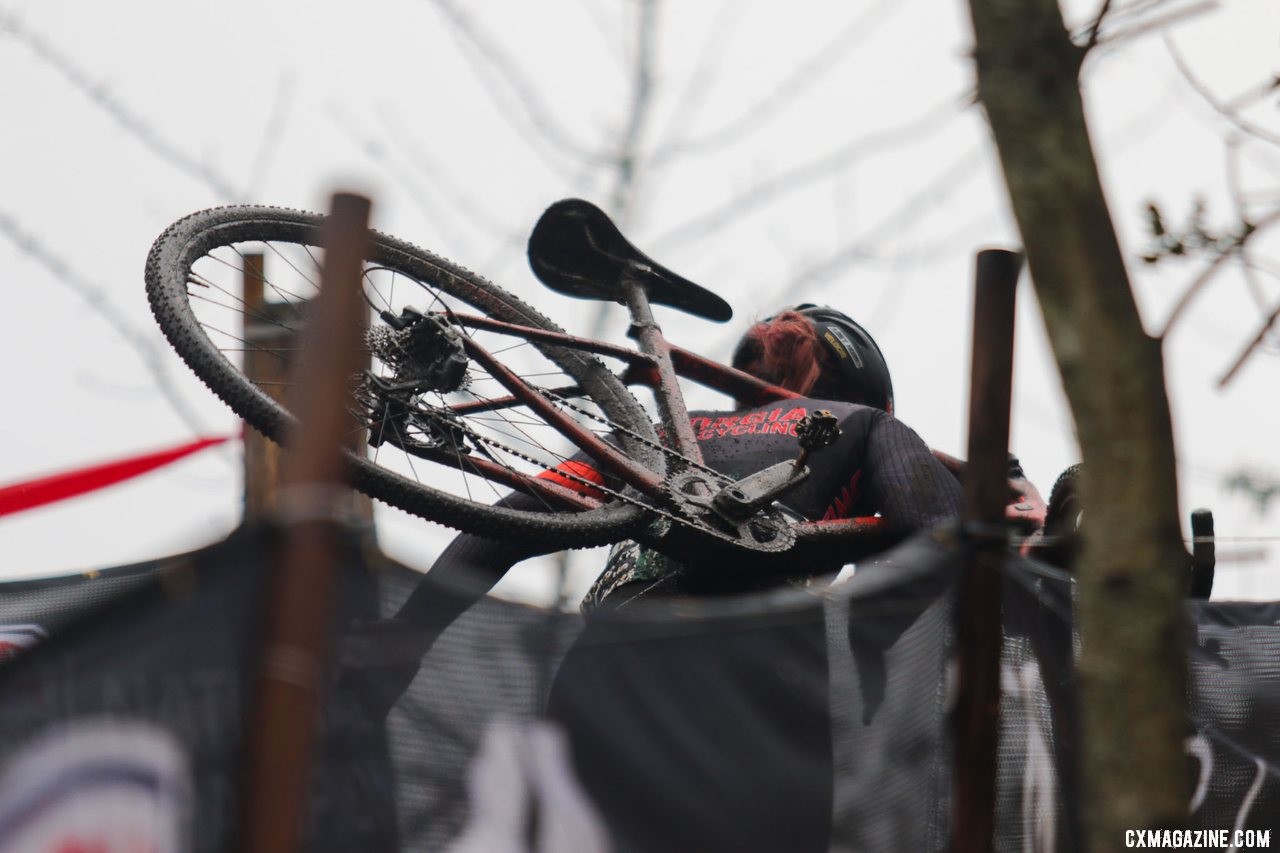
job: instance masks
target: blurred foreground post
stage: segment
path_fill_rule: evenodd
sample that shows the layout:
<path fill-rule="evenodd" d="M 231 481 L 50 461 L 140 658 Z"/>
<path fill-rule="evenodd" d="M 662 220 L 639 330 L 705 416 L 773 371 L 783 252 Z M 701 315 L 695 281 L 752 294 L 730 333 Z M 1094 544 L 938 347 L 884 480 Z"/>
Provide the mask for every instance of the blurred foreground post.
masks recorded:
<path fill-rule="evenodd" d="M 1008 460 L 1016 287 L 1022 261 L 1021 254 L 1002 250 L 984 250 L 977 257 L 969 414 L 968 458 L 964 478 L 964 523 L 977 548 L 963 578 L 957 606 L 957 688 L 953 724 L 955 748 L 954 786 L 952 802 L 952 853 L 989 853 L 993 844 L 996 789 L 996 756 L 1000 694 L 1000 657 L 1002 644 L 1001 569 L 1008 536 L 1003 524 L 1008 496 Z"/>
<path fill-rule="evenodd" d="M 326 248 L 314 320 L 303 344 L 302 357 L 295 363 L 297 399 L 290 401 L 300 427 L 288 444 L 276 510 L 282 528 L 273 577 L 268 580 L 261 664 L 254 682 L 246 733 L 246 777 L 241 793 L 242 849 L 258 853 L 288 853 L 299 848 L 305 825 L 305 794 L 325 685 L 333 618 L 339 519 L 349 513 L 350 497 L 343 481 L 342 443 L 355 427 L 347 406 L 349 378 L 360 369 L 361 268 L 368 242 L 369 200 L 353 194 L 334 195 L 325 238 Z"/>

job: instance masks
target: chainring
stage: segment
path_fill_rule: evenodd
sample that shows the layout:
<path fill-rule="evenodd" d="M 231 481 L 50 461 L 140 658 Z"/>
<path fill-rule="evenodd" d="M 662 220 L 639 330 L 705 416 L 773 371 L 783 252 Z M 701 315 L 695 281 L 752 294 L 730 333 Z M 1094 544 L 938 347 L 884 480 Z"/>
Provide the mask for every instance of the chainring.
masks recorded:
<path fill-rule="evenodd" d="M 687 470 L 669 477 L 663 487 L 665 498 L 683 522 L 702 533 L 749 550 L 770 553 L 786 551 L 794 545 L 796 537 L 788 519 L 779 510 L 765 509 L 742 521 L 732 521 L 714 510 L 712 503 L 714 493 L 733 482 L 730 478 L 697 470 Z"/>

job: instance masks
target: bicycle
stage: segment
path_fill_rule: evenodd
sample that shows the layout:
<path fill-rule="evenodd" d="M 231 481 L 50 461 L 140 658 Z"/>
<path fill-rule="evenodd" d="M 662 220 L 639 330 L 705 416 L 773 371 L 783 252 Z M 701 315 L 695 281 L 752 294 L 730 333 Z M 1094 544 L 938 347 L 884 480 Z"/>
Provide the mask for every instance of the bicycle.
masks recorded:
<path fill-rule="evenodd" d="M 571 198 L 550 206 L 535 225 L 527 247 L 531 267 L 546 287 L 571 297 L 622 302 L 630 312 L 637 349 L 571 335 L 515 296 L 469 271 L 393 237 L 374 232 L 361 283 L 370 318 L 364 338 L 370 361 L 351 398 L 361 447 L 349 457 L 352 485 L 374 498 L 465 532 L 523 538 L 553 549 L 595 546 L 631 538 L 668 553 L 735 553 L 735 566 L 799 560 L 847 563 L 888 545 L 883 520 L 873 517 L 826 521 L 794 521 L 776 502 L 806 475 L 805 460 L 833 438 L 819 417 L 797 425 L 797 457 L 735 482 L 703 465 L 679 383 L 681 376 L 753 405 L 800 396 L 669 343 L 653 319 L 651 304 L 663 304 L 712 321 L 727 321 L 733 311 L 723 299 L 655 262 L 631 244 L 601 209 Z M 291 417 L 272 389 L 248 377 L 244 366 L 260 358 L 292 370 L 290 339 L 306 329 L 307 305 L 319 279 L 322 216 L 277 208 L 239 206 L 200 211 L 172 224 L 153 244 L 146 266 L 147 291 L 154 315 L 168 340 L 201 380 L 253 428 L 279 443 L 291 425 Z M 1026 479 L 1013 478 L 1009 514 L 1027 533 L 1043 526 L 1044 504 Z M 508 488 L 537 496 L 545 511 L 520 511 L 493 505 Z M 258 305 L 236 292 L 235 277 L 258 276 L 272 298 Z M 632 394 L 629 385 L 647 385 L 655 391 L 658 424 Z M 610 480 L 585 475 L 573 455 L 585 455 Z M 268 278 L 249 257 L 261 252 L 281 273 Z M 935 453 L 957 475 L 963 462 Z M 621 370 L 610 370 L 600 358 L 621 361 Z"/>

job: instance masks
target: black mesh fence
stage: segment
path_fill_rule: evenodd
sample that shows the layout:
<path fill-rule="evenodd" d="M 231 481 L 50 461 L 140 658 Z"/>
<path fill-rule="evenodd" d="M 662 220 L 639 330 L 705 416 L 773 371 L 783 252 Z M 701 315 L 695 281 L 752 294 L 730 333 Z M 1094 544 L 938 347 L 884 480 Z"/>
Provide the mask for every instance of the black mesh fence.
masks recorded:
<path fill-rule="evenodd" d="M 0 620 L 11 625 L 49 624 L 49 637 L 18 653 L 0 671 L 0 753 L 12 760 L 53 733 L 74 736 L 77 725 L 106 730 L 93 749 L 113 756 L 70 765 L 40 788 L 25 789 L 23 779 L 6 779 L 7 796 L 0 796 L 0 849 L 45 849 L 30 840 L 45 812 L 60 810 L 73 821 L 78 803 L 57 803 L 64 791 L 97 791 L 97 780 L 108 774 L 126 788 L 149 769 L 111 751 L 114 733 L 133 744 L 139 730 L 171 742 L 181 759 L 192 791 L 180 810 L 189 813 L 188 844 L 192 850 L 231 850 L 242 766 L 243 715 L 257 649 L 258 612 L 271 544 L 271 530 L 247 530 L 212 548 L 179 558 L 57 581 L 13 584 L 0 590 Z M 335 688 L 327 705 L 324 743 L 312 785 L 310 844 L 317 850 L 395 849 L 395 815 L 391 768 L 383 727 L 357 698 Z M 376 618 L 379 593 L 353 541 L 345 549 L 339 627 Z M 88 841 L 73 837 L 49 850 L 97 849 Z M 44 755 L 47 761 L 62 760 L 55 742 Z M 103 791 L 100 801 L 110 804 L 116 794 Z"/>
<path fill-rule="evenodd" d="M 944 850 L 948 844 L 953 583 L 966 559 L 953 537 L 940 533 L 914 539 L 838 584 L 718 601 L 693 601 L 585 617 L 484 598 L 444 632 L 424 656 L 414 636 L 387 630 L 385 620 L 425 577 L 378 555 L 354 534 L 345 548 L 338 649 L 309 809 L 308 850 L 780 850 Z M 105 720 L 150 725 L 175 743 L 191 783 L 183 824 L 188 850 L 224 850 L 233 846 L 243 713 L 258 629 L 258 605 L 270 532 L 252 529 L 192 555 L 56 580 L 0 584 L 0 632 L 24 646 L 0 671 L 0 754 L 11 767 L 44 736 Z M 1071 850 L 1080 847 L 1070 757 L 1075 734 L 1069 582 L 1042 566 L 1015 559 L 1006 580 L 997 850 Z M 1204 829 L 1271 828 L 1280 816 L 1280 604 L 1190 604 L 1194 630 L 1188 751 L 1197 781 L 1192 820 Z M 0 777 L 0 845 L 32 820 Z"/>
<path fill-rule="evenodd" d="M 1198 603 L 1192 607 L 1195 635 L 1190 660 L 1192 732 L 1188 736 L 1188 751 L 1196 760 L 1196 786 L 1193 801 L 1198 822 L 1207 827 L 1230 829 L 1280 830 L 1280 605 L 1273 603 Z"/>

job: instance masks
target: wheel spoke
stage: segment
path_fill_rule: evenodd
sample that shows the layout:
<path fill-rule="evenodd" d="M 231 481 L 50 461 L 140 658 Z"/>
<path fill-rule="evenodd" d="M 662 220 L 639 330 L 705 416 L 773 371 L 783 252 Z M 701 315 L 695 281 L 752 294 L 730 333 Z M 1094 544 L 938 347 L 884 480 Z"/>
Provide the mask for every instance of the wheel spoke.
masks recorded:
<path fill-rule="evenodd" d="M 616 378 L 595 364 L 590 342 L 566 336 L 529 307 L 475 275 L 395 239 L 372 234 L 371 251 L 360 281 L 372 331 L 365 339 L 370 362 L 348 403 L 356 424 L 347 443 L 372 442 L 371 449 L 357 453 L 361 487 L 410 511 L 453 524 L 478 524 L 510 536 L 525 533 L 564 544 L 603 540 L 613 520 L 636 518 L 635 499 L 604 488 L 608 500 L 581 497 L 596 485 L 572 473 L 550 481 L 543 476 L 577 453 L 576 442 L 598 443 L 618 415 L 620 431 L 653 431 L 646 415 Z M 289 422 L 277 392 L 288 385 L 278 368 L 293 365 L 311 312 L 306 305 L 317 292 L 322 262 L 323 218 L 278 209 L 239 207 L 194 214 L 165 231 L 148 260 L 147 278 L 152 307 L 167 337 L 196 373 L 257 430 L 279 436 Z M 559 400 L 584 399 L 582 384 L 601 389 L 610 411 L 587 407 L 603 424 L 580 425 L 581 416 Z M 486 504 L 512 487 L 535 496 L 543 513 L 489 510 Z M 241 290 L 250 253 L 262 256 L 264 301 L 246 298 Z M 196 258 L 186 254 L 190 245 L 211 246 Z M 262 369 L 268 369 L 253 379 L 243 371 Z M 269 352 L 270 362 L 249 356 Z"/>

